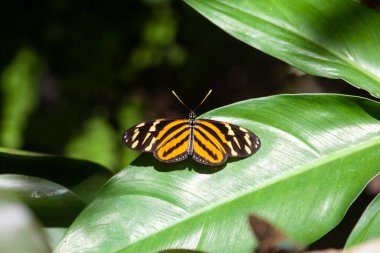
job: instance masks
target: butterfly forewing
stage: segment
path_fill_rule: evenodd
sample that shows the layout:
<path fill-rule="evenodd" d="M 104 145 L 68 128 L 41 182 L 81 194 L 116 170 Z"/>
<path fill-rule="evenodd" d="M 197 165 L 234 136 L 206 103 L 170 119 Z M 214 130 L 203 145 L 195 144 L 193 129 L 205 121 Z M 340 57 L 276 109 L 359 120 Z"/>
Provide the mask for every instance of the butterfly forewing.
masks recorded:
<path fill-rule="evenodd" d="M 194 137 L 194 159 L 198 161 L 199 157 L 207 162 L 204 164 L 211 164 L 215 165 L 223 163 L 227 157 L 243 157 L 250 156 L 258 150 L 260 146 L 260 141 L 258 137 L 247 129 L 229 123 L 211 120 L 197 120 L 194 129 L 194 134 L 197 133 L 202 134 L 206 139 L 206 141 L 200 141 L 198 146 L 195 145 L 196 141 Z M 209 147 L 206 154 L 204 146 Z M 221 159 L 219 153 L 223 154 L 223 158 Z M 202 148 L 202 143 L 204 144 Z"/>
<path fill-rule="evenodd" d="M 126 145 L 130 148 L 138 151 L 153 152 L 158 142 L 159 142 L 158 137 L 162 130 L 169 125 L 176 125 L 174 124 L 170 124 L 177 121 L 177 119 L 156 119 L 158 120 L 149 121 L 141 123 L 132 127 L 125 132 L 123 136 L 123 139 Z M 159 136 L 162 140 L 163 135 Z"/>
<path fill-rule="evenodd" d="M 132 149 L 143 152 L 154 152 L 154 156 L 159 160 L 167 162 L 172 162 L 182 160 L 187 157 L 187 148 L 189 144 L 189 137 L 190 131 L 187 119 L 157 119 L 159 120 L 150 121 L 139 124 L 131 128 L 125 132 L 123 138 L 126 145 Z"/>

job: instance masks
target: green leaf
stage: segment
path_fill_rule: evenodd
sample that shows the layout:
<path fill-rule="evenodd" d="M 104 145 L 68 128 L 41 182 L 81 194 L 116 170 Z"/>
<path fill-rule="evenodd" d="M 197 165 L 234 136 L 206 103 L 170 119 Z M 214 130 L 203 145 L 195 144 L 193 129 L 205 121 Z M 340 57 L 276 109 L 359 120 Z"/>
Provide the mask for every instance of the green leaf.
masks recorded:
<path fill-rule="evenodd" d="M 26 48 L 21 48 L 13 60 L 1 75 L 0 88 L 2 95 L 0 123 L 0 145 L 15 148 L 22 146 L 23 140 L 22 133 L 26 126 L 29 117 L 33 111 L 37 103 L 38 97 L 38 87 L 43 66 L 40 58 L 33 50 Z"/>
<path fill-rule="evenodd" d="M 13 199 L 2 194 L 0 197 L 0 252 L 25 253 L 47 253 L 52 251 L 49 248 L 45 237 L 41 228 L 29 210 L 21 203 Z"/>
<path fill-rule="evenodd" d="M 74 219 L 85 206 L 85 203 L 77 196 L 68 189 L 50 181 L 39 178 L 21 175 L 2 174 L 4 175 L 0 175 L 0 192 L 9 192 L 16 196 L 30 207 L 39 219 L 46 225 L 51 226 L 67 226 L 71 224 Z"/>
<path fill-rule="evenodd" d="M 349 237 L 345 245 L 345 248 L 351 247 L 380 237 L 380 193 L 370 204 L 365 211 L 354 228 Z"/>
<path fill-rule="evenodd" d="M 117 150 L 117 146 L 115 146 L 119 143 L 114 141 L 120 136 L 116 135 L 115 131 L 107 120 L 103 117 L 97 116 L 91 118 L 86 122 L 83 130 L 79 136 L 75 137 L 68 142 L 65 152 L 67 156 L 74 158 L 83 159 L 87 159 L 98 163 L 108 167 L 109 168 L 114 168 L 115 166 Z"/>
<path fill-rule="evenodd" d="M 260 50 L 284 61 L 307 73 L 325 77 L 342 79 L 359 88 L 365 89 L 375 96 L 380 97 L 380 51 L 376 49 L 380 43 L 380 34 L 377 29 L 380 25 L 380 15 L 376 12 L 363 6 L 355 1 L 339 0 L 306 0 L 302 1 L 294 0 L 265 0 L 245 1 L 223 0 L 184 0 L 191 6 L 215 24 L 236 38 Z"/>
<path fill-rule="evenodd" d="M 363 98 L 335 95 L 284 95 L 244 101 L 217 109 L 205 114 L 203 118 L 225 121 L 250 129 L 260 137 L 263 146 L 253 156 L 243 159 L 229 159 L 225 166 L 215 167 L 203 166 L 189 159 L 179 163 L 166 164 L 156 161 L 151 154 L 146 153 L 125 169 L 114 176 L 104 187 L 92 203 L 80 214 L 56 249 L 56 252 L 116 251 L 125 252 L 155 252 L 168 249 L 189 249 L 210 252 L 253 252 L 254 240 L 248 224 L 248 216 L 253 213 L 268 220 L 296 240 L 308 244 L 318 239 L 334 227 L 342 218 L 350 205 L 370 179 L 380 171 L 380 104 Z"/>
<path fill-rule="evenodd" d="M 106 168 L 98 164 L 83 160 L 73 159 L 57 156 L 28 152 L 17 150 L 2 148 L 0 148 L 0 174 L 22 174 L 46 179 L 62 185 L 72 190 L 80 196 L 84 201 L 89 202 L 104 183 L 111 177 L 112 173 Z"/>

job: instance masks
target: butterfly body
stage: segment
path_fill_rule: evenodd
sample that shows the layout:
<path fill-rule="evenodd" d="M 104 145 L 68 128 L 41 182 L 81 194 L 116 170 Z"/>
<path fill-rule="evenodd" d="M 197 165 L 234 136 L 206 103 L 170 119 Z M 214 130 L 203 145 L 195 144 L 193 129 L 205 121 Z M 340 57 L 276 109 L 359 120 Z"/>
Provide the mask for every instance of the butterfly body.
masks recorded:
<path fill-rule="evenodd" d="M 200 163 L 213 166 L 222 164 L 227 161 L 227 157 L 244 157 L 249 156 L 256 152 L 260 146 L 260 141 L 258 137 L 247 129 L 225 122 L 203 119 L 196 120 L 194 111 L 190 111 L 188 119 L 179 118 L 171 119 L 159 119 L 141 123 L 127 130 L 123 136 L 124 143 L 130 148 L 142 152 L 153 152 L 155 158 L 163 162 L 177 162 L 185 159 L 190 156 L 196 161 Z"/>

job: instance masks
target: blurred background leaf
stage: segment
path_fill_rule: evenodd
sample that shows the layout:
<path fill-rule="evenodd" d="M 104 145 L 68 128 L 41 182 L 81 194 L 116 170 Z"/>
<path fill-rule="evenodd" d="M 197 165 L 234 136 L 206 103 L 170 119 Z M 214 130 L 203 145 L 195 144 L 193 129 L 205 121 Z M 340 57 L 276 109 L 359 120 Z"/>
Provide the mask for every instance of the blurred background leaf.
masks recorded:
<path fill-rule="evenodd" d="M 10 174 L 0 174 L 0 192 L 4 192 L 16 196 L 27 205 L 42 222 L 47 226 L 69 226 L 80 212 L 85 206 L 85 203 L 75 194 L 65 187 L 44 179 L 29 176 Z"/>
<path fill-rule="evenodd" d="M 0 196 L 0 252 L 29 253 L 43 253 L 52 252 L 48 245 L 47 240 L 39 223 L 34 217 L 32 213 L 22 203 L 11 197 L 2 193 Z"/>
<path fill-rule="evenodd" d="M 67 229 L 68 228 L 56 227 L 47 227 L 49 228 L 44 228 L 44 232 L 47 239 L 49 245 L 51 249 L 54 249 L 58 243 L 62 238 Z"/>
<path fill-rule="evenodd" d="M 66 155 L 75 158 L 91 160 L 98 163 L 103 165 L 109 168 L 115 168 L 115 161 L 117 161 L 117 145 L 118 143 L 114 140 L 120 139 L 118 133 L 111 127 L 106 119 L 99 117 L 94 117 L 87 120 L 84 127 L 83 132 L 79 133 L 77 137 L 75 137 L 67 144 L 66 149 Z"/>
<path fill-rule="evenodd" d="M 349 248 L 351 247 L 380 237 L 380 193 L 369 205 L 354 228 L 346 242 L 345 248 Z"/>
<path fill-rule="evenodd" d="M 3 72 L 1 79 L 1 87 L 3 98 L 1 105 L 0 105 L 2 109 L 0 125 L 0 145 L 15 148 L 21 147 L 23 143 L 23 134 L 25 127 L 26 129 L 28 119 L 35 108 L 38 99 L 37 95 L 39 79 L 42 71 L 42 65 L 39 58 L 32 49 L 22 48 L 19 51 L 8 67 Z"/>
<path fill-rule="evenodd" d="M 112 173 L 106 168 L 98 164 L 88 161 L 68 158 L 64 157 L 21 151 L 10 149 L 0 148 L 0 174 L 19 174 L 28 176 L 32 176 L 48 180 L 64 186 L 76 193 L 85 203 L 89 203 L 105 182 L 111 177 Z"/>

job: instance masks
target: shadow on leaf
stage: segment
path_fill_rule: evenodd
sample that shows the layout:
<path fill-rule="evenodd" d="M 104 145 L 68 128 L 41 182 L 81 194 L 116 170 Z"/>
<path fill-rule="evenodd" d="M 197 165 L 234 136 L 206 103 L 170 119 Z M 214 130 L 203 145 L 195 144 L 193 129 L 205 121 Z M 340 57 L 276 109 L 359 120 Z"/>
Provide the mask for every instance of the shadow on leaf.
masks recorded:
<path fill-rule="evenodd" d="M 147 166 L 152 166 L 156 171 L 163 172 L 168 172 L 180 170 L 193 170 L 199 173 L 204 174 L 212 174 L 223 170 L 228 162 L 221 165 L 213 166 L 201 164 L 196 162 L 192 159 L 190 157 L 185 160 L 177 162 L 171 163 L 167 163 L 159 161 L 153 157 L 151 153 L 142 153 L 139 158 L 134 161 L 131 165 L 144 167 Z M 231 159 L 231 161 L 236 161 L 241 159 Z"/>

